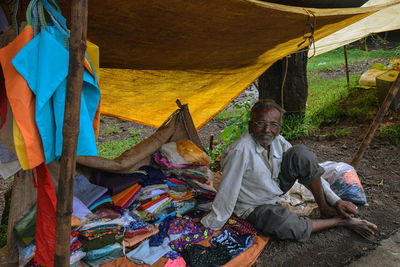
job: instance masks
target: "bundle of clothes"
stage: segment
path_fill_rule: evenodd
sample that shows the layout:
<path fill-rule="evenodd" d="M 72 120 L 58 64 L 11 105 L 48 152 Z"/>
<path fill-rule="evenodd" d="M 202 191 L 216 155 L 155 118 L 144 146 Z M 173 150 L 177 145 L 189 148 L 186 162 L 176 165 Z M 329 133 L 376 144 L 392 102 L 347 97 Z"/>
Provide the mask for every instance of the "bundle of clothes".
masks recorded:
<path fill-rule="evenodd" d="M 165 144 L 152 156 L 153 160 L 151 165 L 142 166 L 139 170 L 128 174 L 121 174 L 98 171 L 89 178 L 79 174 L 75 177 L 74 190 L 73 211 L 71 223 L 70 266 L 98 266 L 106 264 L 123 257 L 135 263 L 152 265 L 161 258 L 167 258 L 166 266 L 221 266 L 250 247 L 257 232 L 251 224 L 234 216 L 228 221 L 223 229 L 217 233 L 199 223 L 200 218 L 209 210 L 216 193 L 213 183 L 213 172 L 208 168 L 209 160 L 206 154 L 188 139 Z M 21 257 L 26 257 L 21 261 L 33 265 L 31 259 L 34 254 L 34 242 L 33 238 L 25 242 L 31 244 L 20 250 Z M 197 243 L 207 239 L 211 246 L 204 246 Z M 20 237 L 24 236 L 25 231 L 19 231 Z M 30 213 L 30 218 L 33 222 L 34 215 Z"/>

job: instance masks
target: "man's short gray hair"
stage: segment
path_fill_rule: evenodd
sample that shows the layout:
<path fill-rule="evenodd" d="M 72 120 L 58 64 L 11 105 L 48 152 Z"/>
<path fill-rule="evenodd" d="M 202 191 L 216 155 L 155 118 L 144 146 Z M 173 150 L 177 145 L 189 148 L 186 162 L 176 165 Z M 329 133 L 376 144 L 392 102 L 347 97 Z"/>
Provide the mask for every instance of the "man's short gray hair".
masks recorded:
<path fill-rule="evenodd" d="M 255 103 L 251 109 L 251 118 L 256 111 L 262 108 L 271 107 L 277 109 L 280 113 L 280 118 L 281 120 L 280 122 L 282 125 L 283 115 L 285 112 L 286 111 L 273 100 L 271 99 L 262 99 Z"/>

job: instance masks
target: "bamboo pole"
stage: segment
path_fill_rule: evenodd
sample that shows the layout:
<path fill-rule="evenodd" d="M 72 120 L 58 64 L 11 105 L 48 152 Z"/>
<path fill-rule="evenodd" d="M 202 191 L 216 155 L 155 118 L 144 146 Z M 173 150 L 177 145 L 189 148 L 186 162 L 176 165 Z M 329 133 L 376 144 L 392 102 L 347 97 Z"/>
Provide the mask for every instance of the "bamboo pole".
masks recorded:
<path fill-rule="evenodd" d="M 81 94 L 83 82 L 83 62 L 86 49 L 87 23 L 87 12 L 88 0 L 73 0 L 71 6 L 71 28 L 69 66 L 64 117 L 63 132 L 63 140 L 62 153 L 60 161 L 59 184 L 57 198 L 56 224 L 55 251 L 54 266 L 69 266 L 70 246 L 70 231 L 72 208 L 74 179 L 75 173 L 76 161 L 77 143 L 79 131 L 79 118 L 81 102 Z"/>
<path fill-rule="evenodd" d="M 365 151 L 371 142 L 378 127 L 389 107 L 394 98 L 397 94 L 399 90 L 400 86 L 400 75 L 398 75 L 395 81 L 392 85 L 378 112 L 370 126 L 370 127 L 363 140 L 359 147 L 358 151 L 357 152 L 353 158 L 350 164 L 354 167 L 356 167 L 358 163 L 361 159 L 362 158 Z"/>
<path fill-rule="evenodd" d="M 345 63 L 346 77 L 347 81 L 347 85 L 348 89 L 350 87 L 349 72 L 348 62 L 347 55 L 347 49 L 345 44 L 344 47 L 344 51 Z"/>

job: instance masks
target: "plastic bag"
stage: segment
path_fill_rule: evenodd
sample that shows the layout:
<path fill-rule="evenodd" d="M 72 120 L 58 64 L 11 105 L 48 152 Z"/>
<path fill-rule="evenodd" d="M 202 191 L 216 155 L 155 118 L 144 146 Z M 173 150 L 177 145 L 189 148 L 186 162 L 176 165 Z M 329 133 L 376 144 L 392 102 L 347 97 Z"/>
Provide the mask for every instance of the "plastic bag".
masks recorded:
<path fill-rule="evenodd" d="M 178 153 L 184 158 L 187 162 L 198 163 L 204 166 L 207 166 L 210 162 L 210 160 L 205 152 L 195 145 L 192 141 L 185 139 L 181 140 L 176 141 Z"/>
<path fill-rule="evenodd" d="M 325 173 L 321 176 L 328 181 L 332 189 L 340 198 L 344 200 L 354 202 L 352 203 L 363 205 L 367 203 L 366 196 L 358 176 L 355 170 L 352 166 L 348 164 L 343 162 L 339 162 L 328 161 L 320 164 L 325 170 Z"/>

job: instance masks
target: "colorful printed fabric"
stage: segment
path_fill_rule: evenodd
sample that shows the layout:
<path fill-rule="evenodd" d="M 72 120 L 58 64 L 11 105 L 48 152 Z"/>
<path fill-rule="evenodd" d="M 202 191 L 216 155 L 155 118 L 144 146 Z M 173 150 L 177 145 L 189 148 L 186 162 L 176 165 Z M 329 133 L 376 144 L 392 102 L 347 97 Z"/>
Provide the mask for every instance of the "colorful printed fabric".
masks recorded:
<path fill-rule="evenodd" d="M 236 233 L 226 230 L 222 230 L 224 231 L 220 234 L 211 238 L 210 243 L 215 246 L 219 244 L 226 246 L 229 250 L 229 252 L 232 256 L 232 258 L 238 255 L 248 249 L 253 243 L 253 237 L 250 235 L 240 235 Z"/>
<path fill-rule="evenodd" d="M 199 226 L 198 226 L 190 217 L 186 216 L 182 218 L 175 218 L 171 223 L 168 230 L 168 235 L 177 234 L 181 234 L 185 235 L 192 232 L 199 232 L 200 230 Z"/>
<path fill-rule="evenodd" d="M 80 233 L 81 236 L 86 238 L 88 240 L 93 240 L 102 236 L 110 234 L 120 234 L 122 233 L 121 226 L 117 225 L 119 226 L 104 226 L 94 229 L 87 230 Z"/>
<path fill-rule="evenodd" d="M 169 243 L 170 246 L 174 251 L 181 252 L 185 250 L 188 245 L 194 244 L 206 239 L 214 233 L 215 232 L 211 229 L 207 228 L 205 229 L 201 229 L 201 230 L 197 232 L 193 232 L 179 238 Z"/>
<path fill-rule="evenodd" d="M 220 266 L 226 263 L 231 260 L 231 256 L 228 250 L 225 246 L 213 246 L 207 247 L 197 244 L 189 245 L 186 250 L 182 253 L 182 257 L 183 257 L 187 265 L 191 267 L 201 267 Z"/>
<path fill-rule="evenodd" d="M 179 202 L 187 200 L 194 198 L 195 194 L 194 196 L 193 191 L 189 190 L 188 190 L 185 195 L 181 196 L 175 196 L 171 195 L 172 200 L 175 202 Z"/>
<path fill-rule="evenodd" d="M 142 228 L 148 226 L 148 224 L 146 222 L 142 221 L 132 221 L 129 226 L 129 229 L 133 229 L 134 230 Z"/>
<path fill-rule="evenodd" d="M 257 230 L 256 230 L 255 226 L 246 220 L 237 218 L 236 216 L 232 215 L 222 228 L 221 230 L 227 230 L 235 232 L 241 235 L 249 234 L 252 235 L 257 234 Z"/>
<path fill-rule="evenodd" d="M 163 242 L 163 241 L 167 235 L 169 227 L 174 217 L 170 216 L 160 223 L 158 227 L 159 231 L 157 234 L 150 237 L 149 242 L 149 246 L 158 246 L 162 244 Z"/>
<path fill-rule="evenodd" d="M 79 240 L 75 240 L 70 246 L 70 254 L 71 254 L 80 249 L 82 249 L 82 244 Z"/>

